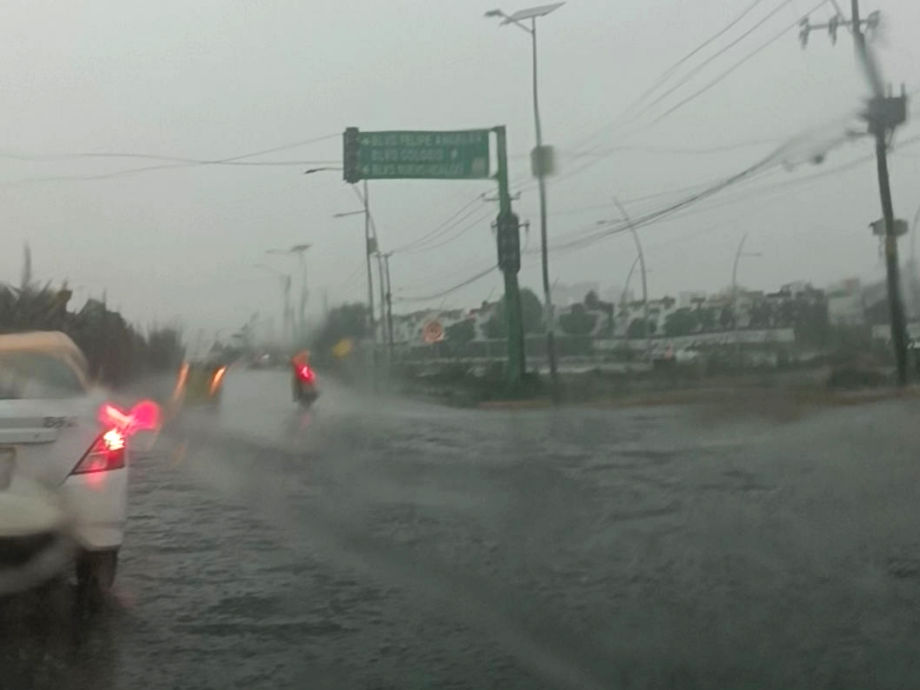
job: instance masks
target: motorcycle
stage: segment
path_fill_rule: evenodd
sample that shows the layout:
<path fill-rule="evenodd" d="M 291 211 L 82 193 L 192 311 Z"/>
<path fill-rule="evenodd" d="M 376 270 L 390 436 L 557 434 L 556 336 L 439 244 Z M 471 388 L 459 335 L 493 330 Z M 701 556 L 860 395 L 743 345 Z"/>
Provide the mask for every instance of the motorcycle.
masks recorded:
<path fill-rule="evenodd" d="M 316 376 L 314 371 L 308 364 L 300 364 L 295 367 L 293 382 L 293 394 L 295 402 L 306 408 L 310 407 L 316 400 L 319 394 L 316 384 Z"/>

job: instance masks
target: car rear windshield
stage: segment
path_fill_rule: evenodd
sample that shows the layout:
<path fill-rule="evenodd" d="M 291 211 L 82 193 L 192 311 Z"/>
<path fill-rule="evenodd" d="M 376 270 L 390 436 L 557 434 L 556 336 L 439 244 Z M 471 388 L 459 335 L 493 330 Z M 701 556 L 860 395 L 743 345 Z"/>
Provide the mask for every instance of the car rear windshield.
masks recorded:
<path fill-rule="evenodd" d="M 75 397 L 84 393 L 85 388 L 73 366 L 64 359 L 49 353 L 19 352 L 0 352 L 0 399 L 30 399 Z"/>

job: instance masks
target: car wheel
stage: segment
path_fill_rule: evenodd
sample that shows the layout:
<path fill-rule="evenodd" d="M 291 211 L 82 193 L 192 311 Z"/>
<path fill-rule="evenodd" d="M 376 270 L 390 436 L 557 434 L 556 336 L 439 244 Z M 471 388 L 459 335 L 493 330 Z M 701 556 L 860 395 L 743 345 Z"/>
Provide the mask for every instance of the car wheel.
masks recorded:
<path fill-rule="evenodd" d="M 108 595 L 114 583 L 117 566 L 118 551 L 113 549 L 108 551 L 84 552 L 78 557 L 76 564 L 77 590 L 78 597 L 84 602 L 96 606 L 100 605 Z"/>

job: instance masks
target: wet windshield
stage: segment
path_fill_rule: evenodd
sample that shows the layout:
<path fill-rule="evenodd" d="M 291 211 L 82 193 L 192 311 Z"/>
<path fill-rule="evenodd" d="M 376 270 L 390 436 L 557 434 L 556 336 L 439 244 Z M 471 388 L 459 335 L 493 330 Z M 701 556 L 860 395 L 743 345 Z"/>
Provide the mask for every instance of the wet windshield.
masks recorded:
<path fill-rule="evenodd" d="M 30 352 L 0 351 L 0 399 L 30 399 L 74 397 L 85 394 L 85 387 L 72 365 L 62 358 L 51 353 Z"/>
<path fill-rule="evenodd" d="M 0 8 L 0 689 L 455 690 L 910 690 L 920 679 L 920 0 L 6 0 Z M 31 351 L 35 342 L 78 355 L 65 361 Z"/>

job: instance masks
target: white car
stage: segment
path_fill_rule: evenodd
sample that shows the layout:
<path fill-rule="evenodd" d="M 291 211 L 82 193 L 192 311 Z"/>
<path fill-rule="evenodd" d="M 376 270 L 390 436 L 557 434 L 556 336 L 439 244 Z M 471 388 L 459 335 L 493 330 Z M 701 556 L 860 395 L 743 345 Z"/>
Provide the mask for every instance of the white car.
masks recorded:
<path fill-rule="evenodd" d="M 74 567 L 79 592 L 102 595 L 111 587 L 124 534 L 126 514 L 128 425 L 100 414 L 100 410 L 111 410 L 101 392 L 90 387 L 84 355 L 68 336 L 56 331 L 0 335 L 0 594 L 23 590 L 64 574 Z"/>

